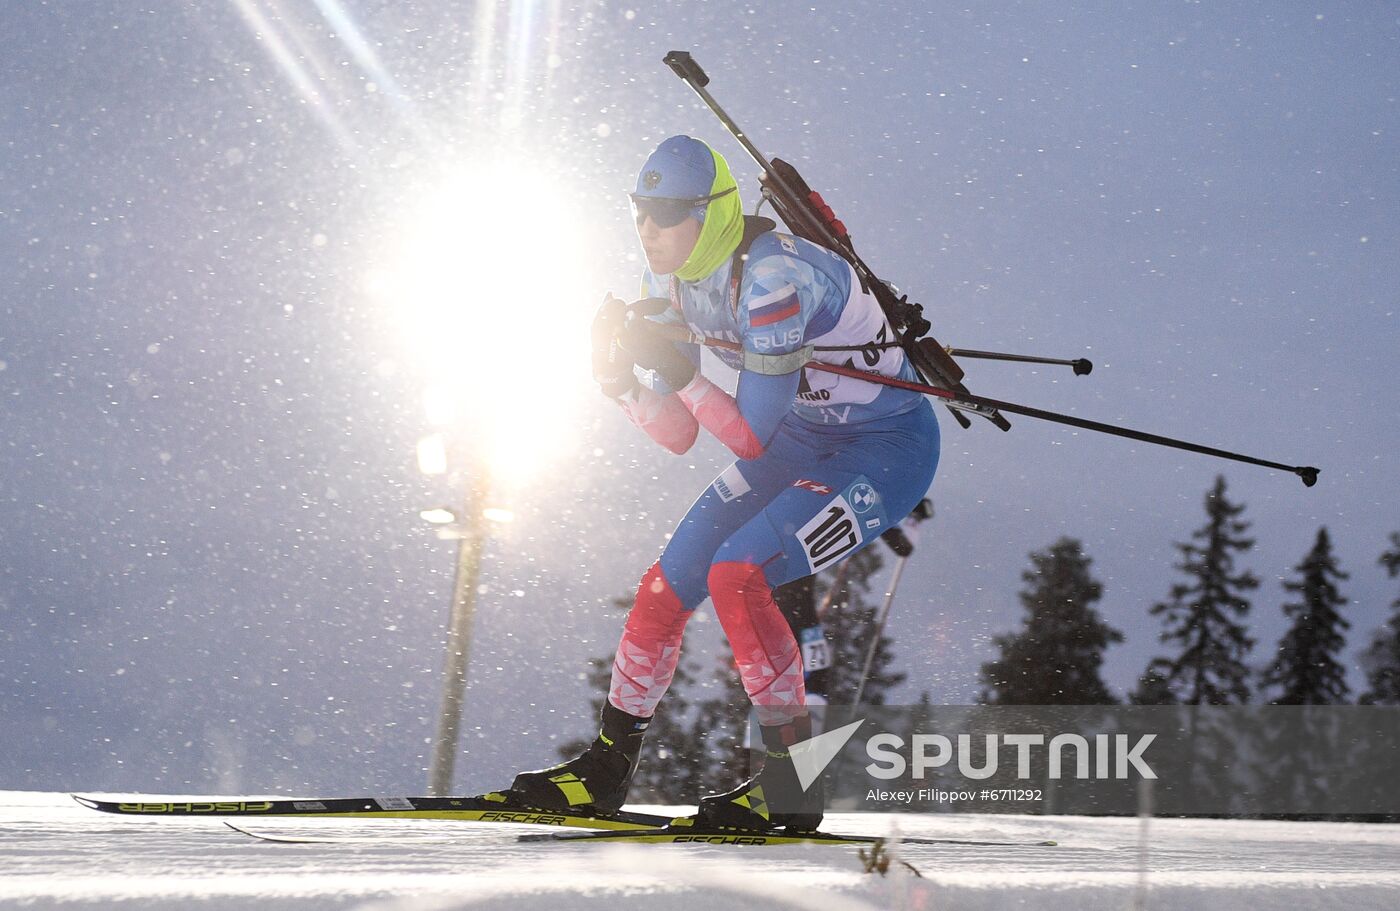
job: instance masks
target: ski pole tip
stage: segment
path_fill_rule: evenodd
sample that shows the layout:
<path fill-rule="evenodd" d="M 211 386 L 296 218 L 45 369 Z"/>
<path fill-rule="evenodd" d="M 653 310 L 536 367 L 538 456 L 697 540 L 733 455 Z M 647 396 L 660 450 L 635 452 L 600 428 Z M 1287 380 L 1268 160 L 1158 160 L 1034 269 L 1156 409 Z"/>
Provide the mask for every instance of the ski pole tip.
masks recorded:
<path fill-rule="evenodd" d="M 1300 467 L 1293 470 L 1301 479 L 1306 487 L 1313 487 L 1317 482 L 1319 473 L 1319 469 L 1315 467 Z"/>
<path fill-rule="evenodd" d="M 1073 361 L 1071 365 L 1075 374 L 1081 376 L 1090 374 L 1093 369 L 1093 364 L 1089 359 L 1081 358 Z"/>

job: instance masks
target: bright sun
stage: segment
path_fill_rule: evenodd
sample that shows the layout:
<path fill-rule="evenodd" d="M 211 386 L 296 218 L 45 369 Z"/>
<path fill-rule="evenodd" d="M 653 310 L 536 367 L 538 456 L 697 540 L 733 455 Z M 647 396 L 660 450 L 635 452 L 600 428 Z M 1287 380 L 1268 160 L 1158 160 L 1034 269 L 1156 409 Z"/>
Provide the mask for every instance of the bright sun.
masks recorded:
<path fill-rule="evenodd" d="M 425 379 L 424 406 L 428 422 L 450 439 L 452 451 L 465 450 L 499 481 L 516 485 L 540 469 L 550 454 L 568 443 L 580 397 L 587 390 L 588 326 L 598 285 L 589 253 L 589 238 L 569 188 L 546 168 L 520 161 L 471 162 L 429 182 L 417 200 L 408 200 L 396 222 L 395 250 L 371 278 L 371 287 L 395 312 L 411 367 Z"/>

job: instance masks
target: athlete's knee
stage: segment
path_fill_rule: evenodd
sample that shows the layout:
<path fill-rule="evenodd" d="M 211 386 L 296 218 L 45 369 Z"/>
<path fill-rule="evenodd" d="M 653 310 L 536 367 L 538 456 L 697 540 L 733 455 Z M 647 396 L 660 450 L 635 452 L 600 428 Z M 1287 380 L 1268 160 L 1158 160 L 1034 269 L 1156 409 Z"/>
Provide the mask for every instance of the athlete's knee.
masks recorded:
<path fill-rule="evenodd" d="M 633 607 L 628 616 L 613 662 L 609 700 L 614 707 L 637 717 L 650 717 L 670 685 L 679 657 L 684 628 L 690 612 L 683 609 L 680 600 L 671 589 L 658 563 L 653 565 L 643 576 Z"/>
<path fill-rule="evenodd" d="M 711 566 L 708 577 L 715 608 L 730 644 L 746 691 L 760 713 L 760 723 L 778 723 L 796 713 L 802 713 L 805 700 L 801 651 L 786 620 L 774 601 L 772 591 L 759 564 L 724 560 Z"/>
<path fill-rule="evenodd" d="M 712 554 L 692 542 L 679 543 L 673 538 L 653 568 L 658 574 L 663 575 L 666 586 L 679 600 L 684 610 L 692 611 L 704 601 L 708 594 L 706 587 L 706 568 L 711 561 Z M 645 576 L 643 585 L 648 581 Z"/>
<path fill-rule="evenodd" d="M 713 582 L 716 578 L 716 569 L 725 566 L 732 567 L 720 571 L 718 579 L 724 585 L 726 579 L 732 582 L 742 577 L 770 583 L 775 565 L 781 565 L 786 559 L 782 539 L 768 510 L 764 510 L 742 526 L 723 542 L 712 557 L 707 586 L 714 598 Z M 734 569 L 737 566 L 748 567 L 743 570 Z"/>
<path fill-rule="evenodd" d="M 633 605 L 626 622 L 626 630 L 650 639 L 666 639 L 685 625 L 690 613 L 670 585 L 658 561 L 643 574 Z"/>
<path fill-rule="evenodd" d="M 707 578 L 708 588 L 717 614 L 723 626 L 728 626 L 730 619 L 773 603 L 772 588 L 768 583 L 761 566 L 747 561 L 718 561 L 711 565 Z"/>

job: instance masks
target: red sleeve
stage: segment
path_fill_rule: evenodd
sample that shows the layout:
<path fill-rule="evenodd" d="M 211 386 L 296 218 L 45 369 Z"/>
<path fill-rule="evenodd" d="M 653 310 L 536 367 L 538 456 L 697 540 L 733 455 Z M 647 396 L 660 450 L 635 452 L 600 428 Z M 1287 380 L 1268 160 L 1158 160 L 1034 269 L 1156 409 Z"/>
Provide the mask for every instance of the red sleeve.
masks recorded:
<path fill-rule="evenodd" d="M 654 440 L 674 453 L 681 454 L 689 450 L 698 435 L 699 424 L 685 404 L 674 394 L 662 395 L 646 387 L 640 386 L 617 400 L 624 412 L 633 423 L 642 429 Z"/>
<path fill-rule="evenodd" d="M 700 424 L 731 450 L 739 459 L 755 459 L 765 451 L 765 445 L 754 433 L 741 411 L 736 400 L 719 387 L 697 373 L 691 383 L 677 393 L 677 397 Z"/>

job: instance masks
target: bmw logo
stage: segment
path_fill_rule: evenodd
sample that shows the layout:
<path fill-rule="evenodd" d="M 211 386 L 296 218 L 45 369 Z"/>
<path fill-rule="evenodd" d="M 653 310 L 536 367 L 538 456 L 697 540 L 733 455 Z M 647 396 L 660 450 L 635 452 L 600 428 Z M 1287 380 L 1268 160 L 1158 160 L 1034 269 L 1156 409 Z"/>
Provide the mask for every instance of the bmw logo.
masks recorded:
<path fill-rule="evenodd" d="M 851 486 L 849 493 L 849 500 L 854 510 L 860 514 L 867 512 L 874 506 L 877 500 L 877 494 L 871 485 L 863 482 Z"/>

